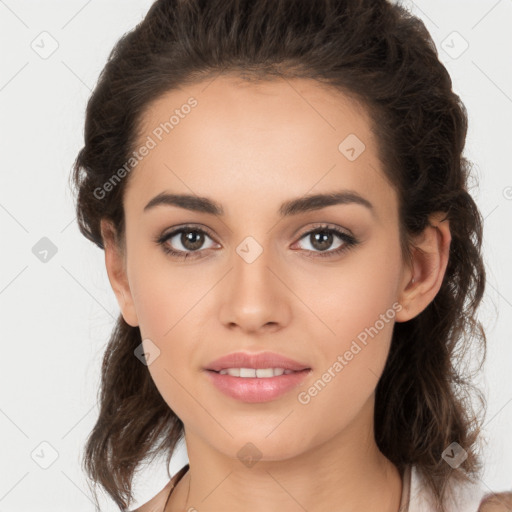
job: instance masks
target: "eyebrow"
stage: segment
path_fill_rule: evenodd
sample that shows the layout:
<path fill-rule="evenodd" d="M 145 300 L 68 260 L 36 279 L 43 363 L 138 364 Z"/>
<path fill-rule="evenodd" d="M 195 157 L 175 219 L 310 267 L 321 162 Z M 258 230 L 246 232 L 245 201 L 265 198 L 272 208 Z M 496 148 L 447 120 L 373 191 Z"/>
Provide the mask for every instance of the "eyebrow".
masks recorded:
<path fill-rule="evenodd" d="M 355 192 L 350 190 L 344 190 L 336 192 L 318 194 L 306 196 L 284 202 L 280 207 L 278 212 L 281 217 L 286 217 L 324 208 L 332 205 L 353 204 L 357 204 L 368 208 L 374 216 L 375 212 L 372 203 Z M 161 205 L 175 206 L 192 211 L 210 214 L 220 216 L 224 216 L 224 209 L 220 204 L 208 198 L 193 195 L 183 194 L 173 194 L 162 192 L 149 201 L 149 202 L 144 208 L 144 212 Z"/>

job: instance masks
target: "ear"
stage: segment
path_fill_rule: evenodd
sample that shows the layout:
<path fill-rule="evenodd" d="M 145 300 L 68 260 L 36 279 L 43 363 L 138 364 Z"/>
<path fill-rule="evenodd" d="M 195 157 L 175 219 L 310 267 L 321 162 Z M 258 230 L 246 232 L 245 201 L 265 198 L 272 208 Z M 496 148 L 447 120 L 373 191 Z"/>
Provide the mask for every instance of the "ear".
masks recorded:
<path fill-rule="evenodd" d="M 125 257 L 116 237 L 116 231 L 111 221 L 105 219 L 101 219 L 100 224 L 101 233 L 104 244 L 106 269 L 111 286 L 115 294 L 124 319 L 132 327 L 138 326 L 138 321 L 131 292 L 129 286 L 126 270 Z"/>
<path fill-rule="evenodd" d="M 412 259 L 404 273 L 399 293 L 398 301 L 403 307 L 396 315 L 396 322 L 404 322 L 413 318 L 423 311 L 435 297 L 441 286 L 448 262 L 451 237 L 449 223 L 446 212 L 435 212 L 429 216 L 429 224 L 420 235 L 413 240 Z"/>

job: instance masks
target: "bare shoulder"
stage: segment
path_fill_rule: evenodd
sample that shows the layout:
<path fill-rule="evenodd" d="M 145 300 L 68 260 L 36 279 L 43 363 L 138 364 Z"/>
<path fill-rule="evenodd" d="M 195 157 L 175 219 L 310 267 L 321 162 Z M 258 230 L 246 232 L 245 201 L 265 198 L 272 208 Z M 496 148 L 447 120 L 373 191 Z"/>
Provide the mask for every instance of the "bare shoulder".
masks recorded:
<path fill-rule="evenodd" d="M 483 499 L 477 512 L 512 512 L 512 491 L 506 491 L 504 492 L 494 493 L 486 495 Z"/>
<path fill-rule="evenodd" d="M 172 481 L 170 480 L 161 491 L 160 491 L 150 500 L 132 512 L 163 512 L 164 506 L 172 485 Z"/>

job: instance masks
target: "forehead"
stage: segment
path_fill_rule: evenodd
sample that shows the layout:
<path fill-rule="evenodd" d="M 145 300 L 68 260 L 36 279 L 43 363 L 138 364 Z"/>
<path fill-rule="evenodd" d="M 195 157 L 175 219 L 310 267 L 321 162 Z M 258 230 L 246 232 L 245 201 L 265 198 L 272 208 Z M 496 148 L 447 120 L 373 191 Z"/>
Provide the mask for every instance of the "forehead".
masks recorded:
<path fill-rule="evenodd" d="M 148 106 L 140 120 L 139 138 L 136 148 L 146 145 L 151 148 L 131 172 L 124 200 L 141 212 L 148 201 L 161 192 L 185 193 L 211 197 L 226 205 L 227 215 L 237 213 L 237 208 L 247 208 L 249 196 L 252 205 L 277 205 L 290 198 L 344 188 L 354 190 L 367 197 L 385 214 L 394 209 L 395 194 L 382 172 L 370 118 L 365 108 L 349 96 L 311 80 L 285 79 L 254 83 L 226 76 L 219 76 L 212 81 L 199 83 L 167 92 Z"/>

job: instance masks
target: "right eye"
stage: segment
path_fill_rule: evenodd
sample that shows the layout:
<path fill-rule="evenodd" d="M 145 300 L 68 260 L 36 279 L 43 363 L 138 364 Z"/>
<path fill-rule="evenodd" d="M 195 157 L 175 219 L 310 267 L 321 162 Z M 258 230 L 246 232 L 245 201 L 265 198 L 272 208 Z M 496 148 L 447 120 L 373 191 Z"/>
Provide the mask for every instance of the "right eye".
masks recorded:
<path fill-rule="evenodd" d="M 174 258 L 185 259 L 193 254 L 192 258 L 200 257 L 195 253 L 201 253 L 200 249 L 203 245 L 205 241 L 205 236 L 211 239 L 211 238 L 205 230 L 192 226 L 184 226 L 169 233 L 163 235 L 156 240 L 157 243 L 162 246 L 164 252 Z M 175 239 L 174 244 L 181 245 L 182 248 L 175 249 L 168 243 L 173 241 Z"/>

